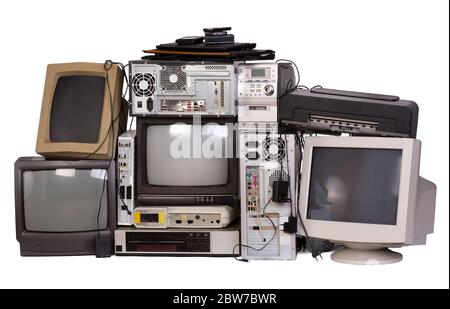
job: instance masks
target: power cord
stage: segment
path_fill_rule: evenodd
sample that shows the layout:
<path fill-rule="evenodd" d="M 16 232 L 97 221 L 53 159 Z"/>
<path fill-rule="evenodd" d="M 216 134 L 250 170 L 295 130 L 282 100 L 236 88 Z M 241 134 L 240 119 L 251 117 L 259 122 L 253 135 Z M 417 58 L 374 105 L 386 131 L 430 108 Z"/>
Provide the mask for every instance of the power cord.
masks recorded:
<path fill-rule="evenodd" d="M 129 101 L 125 98 L 126 92 L 122 96 L 122 102 L 125 102 L 126 104 L 122 103 L 121 108 L 117 116 L 113 117 L 113 113 L 112 95 L 110 89 L 109 78 L 107 73 L 111 68 L 113 64 L 117 65 L 122 69 L 127 85 L 127 90 L 129 87 L 126 71 L 125 70 L 126 66 L 119 62 L 114 62 L 110 60 L 106 60 L 104 64 L 105 76 L 108 92 L 110 104 L 111 116 L 112 119 L 105 136 L 100 144 L 94 151 L 87 155 L 84 159 L 89 159 L 99 151 L 103 146 L 106 141 L 110 135 L 111 130 L 113 130 L 114 125 L 120 118 L 123 114 L 124 111 L 123 106 L 126 105 L 128 108 L 130 105 Z"/>
<path fill-rule="evenodd" d="M 316 248 L 313 244 L 302 219 L 299 206 L 299 200 L 300 194 L 298 194 L 297 197 L 297 215 L 300 223 L 305 234 L 306 241 L 311 249 L 312 257 L 318 261 L 317 257 L 319 256 L 322 260 L 321 251 Z M 299 162 L 301 163 L 303 161 L 304 139 L 303 133 L 300 134 L 300 137 L 297 132 L 295 135 L 296 141 L 297 146 L 298 144 L 299 150 Z M 299 177 L 298 186 L 300 186 L 300 182 L 302 174 L 301 173 L 301 165 L 300 163 L 298 166 L 298 173 Z"/>
<path fill-rule="evenodd" d="M 124 104 L 121 105 L 118 115 L 114 117 L 113 105 L 113 101 L 110 84 L 109 77 L 109 71 L 112 67 L 113 64 L 119 64 L 106 59 L 104 64 L 105 78 L 108 92 L 111 115 L 111 122 L 105 137 L 98 148 L 93 152 L 86 157 L 86 159 L 90 158 L 93 155 L 102 147 L 110 134 L 112 128 L 112 135 L 111 152 L 113 155 L 115 148 L 115 144 L 116 136 L 114 128 L 115 122 L 119 119 L 123 112 L 123 108 Z M 111 156 L 107 166 L 103 180 L 102 189 L 100 197 L 99 204 L 97 208 L 97 215 L 96 219 L 97 229 L 97 244 L 101 243 L 100 222 L 100 217 L 102 206 L 103 197 L 104 195 L 107 182 L 107 178 L 108 172 L 114 159 L 114 156 Z M 122 100 L 125 100 L 129 105 L 129 103 L 122 94 Z M 119 65 L 123 71 L 124 69 L 124 65 Z M 97 257 L 101 256 L 97 251 Z M 117 189 L 117 181 L 116 183 L 116 191 Z M 125 71 L 123 76 L 126 76 Z M 129 210 L 127 205 L 127 209 L 129 213 Z"/>
<path fill-rule="evenodd" d="M 301 76 L 298 67 L 294 61 L 287 59 L 278 59 L 276 62 L 276 63 L 281 62 L 286 62 L 291 63 L 294 67 L 296 71 L 297 79 L 295 86 L 293 86 L 293 82 L 294 83 L 292 80 L 288 80 L 285 91 L 279 98 L 279 100 L 289 93 L 294 91 L 300 86 L 300 82 Z"/>
<path fill-rule="evenodd" d="M 287 135 L 285 134 L 284 133 L 284 137 L 286 148 L 285 152 L 286 156 L 287 172 L 288 183 L 288 187 L 289 199 L 288 199 L 290 206 L 290 215 L 288 220 L 289 221 L 284 223 L 284 230 L 288 233 L 296 233 L 297 231 L 297 223 L 296 216 L 294 216 L 294 209 L 292 202 L 291 181 L 289 165 L 289 152 Z"/>
<path fill-rule="evenodd" d="M 274 222 L 273 221 L 265 212 L 266 207 L 267 207 L 272 199 L 271 197 L 266 203 L 263 209 L 261 216 L 262 216 L 268 219 L 272 225 L 274 229 L 274 232 L 271 238 L 265 245 L 260 248 L 256 248 L 252 246 L 245 244 L 237 244 L 233 247 L 232 254 L 234 259 L 241 262 L 249 262 L 249 260 L 247 259 L 242 258 L 238 258 L 235 252 L 235 251 L 237 247 L 251 249 L 259 252 L 265 249 L 274 239 L 277 233 L 277 228 Z"/>

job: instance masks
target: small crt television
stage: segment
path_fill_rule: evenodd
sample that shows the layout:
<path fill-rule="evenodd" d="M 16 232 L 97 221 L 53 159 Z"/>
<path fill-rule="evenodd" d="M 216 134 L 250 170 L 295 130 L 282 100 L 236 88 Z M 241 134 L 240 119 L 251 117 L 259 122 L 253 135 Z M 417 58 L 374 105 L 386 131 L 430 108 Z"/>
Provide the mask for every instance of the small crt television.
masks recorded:
<path fill-rule="evenodd" d="M 421 142 L 417 139 L 405 138 L 359 137 L 307 137 L 305 140 L 303 166 L 300 193 L 300 215 L 305 228 L 299 228 L 302 234 L 343 244 L 344 248 L 332 253 L 332 259 L 339 262 L 355 264 L 384 264 L 401 261 L 402 254 L 391 251 L 387 247 L 425 244 L 427 235 L 433 232 L 435 210 L 436 186 L 431 182 L 419 176 Z"/>
<path fill-rule="evenodd" d="M 16 161 L 15 168 L 16 237 L 20 244 L 21 256 L 78 255 L 110 256 L 113 248 L 113 235 L 116 225 L 115 166 L 114 161 L 93 160 L 65 161 L 47 160 L 41 157 L 22 157 Z"/>
<path fill-rule="evenodd" d="M 47 70 L 36 147 L 36 152 L 48 158 L 74 159 L 72 158 L 106 160 L 114 157 L 117 138 L 126 127 L 127 113 L 127 108 L 122 99 L 123 71 L 118 65 L 107 63 L 65 63 L 61 64 L 49 64 Z"/>
<path fill-rule="evenodd" d="M 211 118 L 195 116 L 186 118 L 176 117 L 138 118 L 137 125 L 137 165 L 138 165 L 136 181 L 137 187 L 137 204 L 141 206 L 168 206 L 181 205 L 185 206 L 200 205 L 228 205 L 233 206 L 237 204 L 238 186 L 238 164 L 234 148 L 236 136 L 234 128 L 236 117 L 217 117 Z"/>

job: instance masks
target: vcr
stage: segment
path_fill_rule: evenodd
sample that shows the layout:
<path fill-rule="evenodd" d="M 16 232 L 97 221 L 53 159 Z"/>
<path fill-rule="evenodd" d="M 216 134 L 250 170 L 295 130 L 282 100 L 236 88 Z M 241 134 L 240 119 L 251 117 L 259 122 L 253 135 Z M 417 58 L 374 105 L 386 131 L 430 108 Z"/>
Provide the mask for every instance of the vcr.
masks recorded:
<path fill-rule="evenodd" d="M 116 255 L 161 255 L 165 256 L 169 255 L 204 256 L 227 256 L 240 255 L 240 236 L 239 229 L 240 223 L 238 222 L 232 226 L 221 229 L 210 229 L 206 230 L 198 229 L 178 229 L 156 230 L 129 228 L 120 228 L 115 231 L 115 251 Z"/>

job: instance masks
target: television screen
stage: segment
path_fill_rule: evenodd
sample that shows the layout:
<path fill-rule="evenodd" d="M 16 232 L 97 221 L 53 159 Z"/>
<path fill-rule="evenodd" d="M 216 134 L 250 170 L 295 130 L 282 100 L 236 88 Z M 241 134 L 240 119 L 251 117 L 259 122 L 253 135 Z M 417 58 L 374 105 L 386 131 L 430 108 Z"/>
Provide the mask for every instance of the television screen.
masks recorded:
<path fill-rule="evenodd" d="M 59 77 L 54 93 L 51 110 L 50 125 L 50 142 L 96 143 L 98 139 L 99 135 L 103 107 L 105 86 L 105 78 L 102 76 L 65 76 Z"/>
<path fill-rule="evenodd" d="M 103 229 L 107 227 L 107 190 L 106 186 L 102 197 L 103 184 L 106 171 L 105 169 L 54 169 L 52 170 L 35 170 L 23 172 L 23 201 L 25 230 L 32 232 L 78 232 L 91 231 L 99 229 Z M 101 208 L 98 227 L 97 224 L 97 213 L 101 202 Z"/>
<path fill-rule="evenodd" d="M 398 149 L 370 149 L 348 148 L 331 148 L 315 147 L 313 151 L 309 190 L 307 219 L 376 224 L 395 225 L 397 217 L 397 208 L 399 192 L 400 172 L 402 151 Z"/>
<path fill-rule="evenodd" d="M 182 124 L 173 124 L 169 125 L 151 125 L 147 127 L 147 139 L 146 143 L 147 151 L 147 156 L 146 160 L 147 166 L 147 180 L 149 185 L 170 186 L 205 186 L 226 185 L 228 182 L 228 158 L 227 153 L 229 149 L 229 143 L 233 136 L 228 126 L 215 124 L 200 125 Z"/>

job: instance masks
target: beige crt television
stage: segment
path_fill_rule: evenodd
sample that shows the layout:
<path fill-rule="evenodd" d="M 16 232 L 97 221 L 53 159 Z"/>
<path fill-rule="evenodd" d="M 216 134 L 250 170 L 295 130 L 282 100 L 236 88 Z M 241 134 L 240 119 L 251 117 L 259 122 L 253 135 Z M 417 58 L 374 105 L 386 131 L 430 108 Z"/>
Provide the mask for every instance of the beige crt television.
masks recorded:
<path fill-rule="evenodd" d="M 315 238 L 328 240 L 345 245 L 342 249 L 336 251 L 331 256 L 334 261 L 355 264 L 386 264 L 400 261 L 402 257 L 400 253 L 390 251 L 387 247 L 396 247 L 425 244 L 427 235 L 433 232 L 435 211 L 436 187 L 433 183 L 419 176 L 421 143 L 418 139 L 404 138 L 362 137 L 319 137 L 305 137 L 303 165 L 299 197 L 299 209 L 304 228 L 300 226 L 300 234 Z"/>
<path fill-rule="evenodd" d="M 126 128 L 127 108 L 122 102 L 123 71 L 118 65 L 107 63 L 79 63 L 48 64 L 47 70 L 36 147 L 36 152 L 47 158 L 88 159 L 99 159 L 103 160 L 114 158 L 117 138 L 121 131 Z"/>

